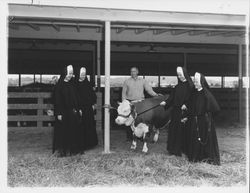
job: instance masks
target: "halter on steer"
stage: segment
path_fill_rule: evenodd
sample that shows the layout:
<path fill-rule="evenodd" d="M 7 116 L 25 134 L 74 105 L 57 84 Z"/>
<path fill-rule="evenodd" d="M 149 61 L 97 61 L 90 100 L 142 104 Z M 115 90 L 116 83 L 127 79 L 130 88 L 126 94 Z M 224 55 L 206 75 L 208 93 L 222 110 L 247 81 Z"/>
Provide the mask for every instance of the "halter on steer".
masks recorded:
<path fill-rule="evenodd" d="M 139 113 L 136 112 L 136 109 L 134 105 L 130 103 L 129 102 L 131 110 L 129 114 L 128 115 L 120 114 L 116 115 L 124 118 L 127 119 L 130 117 L 131 114 L 134 120 L 133 123 L 135 122 L 136 118 L 142 114 L 143 114 L 151 110 L 160 106 L 160 104 L 158 104 L 154 106 Z M 118 109 L 109 105 L 104 105 L 103 108 L 107 108 L 115 110 L 116 110 Z"/>

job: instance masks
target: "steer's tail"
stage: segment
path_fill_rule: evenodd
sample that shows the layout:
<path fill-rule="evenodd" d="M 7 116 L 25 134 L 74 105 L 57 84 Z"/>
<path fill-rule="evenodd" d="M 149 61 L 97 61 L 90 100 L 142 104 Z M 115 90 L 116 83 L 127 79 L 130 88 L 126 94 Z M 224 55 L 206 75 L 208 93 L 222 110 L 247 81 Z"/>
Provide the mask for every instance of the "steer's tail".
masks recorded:
<path fill-rule="evenodd" d="M 159 128 L 157 128 L 157 130 L 161 130 L 169 126 L 171 119 L 166 123 L 166 124 Z"/>

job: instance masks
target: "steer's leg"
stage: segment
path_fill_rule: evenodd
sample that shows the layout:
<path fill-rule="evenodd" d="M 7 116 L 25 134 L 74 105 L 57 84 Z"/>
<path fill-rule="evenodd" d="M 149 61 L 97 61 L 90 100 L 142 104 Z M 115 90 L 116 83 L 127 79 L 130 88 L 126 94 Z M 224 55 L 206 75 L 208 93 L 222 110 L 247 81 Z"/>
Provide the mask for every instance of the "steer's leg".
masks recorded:
<path fill-rule="evenodd" d="M 159 135 L 159 129 L 156 129 L 154 126 L 155 135 L 154 133 L 153 141 L 154 143 L 158 141 Z"/>
<path fill-rule="evenodd" d="M 133 131 L 133 138 L 132 142 L 131 149 L 135 150 L 137 146 L 136 141 L 136 137 Z"/>
<path fill-rule="evenodd" d="M 147 133 L 144 133 L 143 136 L 143 147 L 142 152 L 147 153 L 148 152 L 147 141 L 148 143 L 148 139 L 147 135 L 146 137 Z"/>

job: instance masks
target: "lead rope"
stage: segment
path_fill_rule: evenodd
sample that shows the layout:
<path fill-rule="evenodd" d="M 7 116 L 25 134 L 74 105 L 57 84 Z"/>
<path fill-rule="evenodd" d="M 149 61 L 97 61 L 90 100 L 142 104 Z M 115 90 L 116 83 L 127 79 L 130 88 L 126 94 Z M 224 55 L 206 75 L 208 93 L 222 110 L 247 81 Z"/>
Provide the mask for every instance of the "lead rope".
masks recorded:
<path fill-rule="evenodd" d="M 200 143 L 202 145 L 206 145 L 208 141 L 208 139 L 209 133 L 211 129 L 210 130 L 210 125 L 211 125 L 209 121 L 209 125 L 208 132 L 205 142 L 202 141 L 199 133 L 198 118 L 199 117 L 195 116 L 196 123 L 197 127 L 196 126 L 197 130 L 197 136 L 198 138 L 197 139 Z"/>
<path fill-rule="evenodd" d="M 158 106 L 162 106 L 159 104 L 156 105 L 150 108 L 139 113 L 136 115 L 138 116 L 145 113 L 146 112 L 158 107 Z"/>

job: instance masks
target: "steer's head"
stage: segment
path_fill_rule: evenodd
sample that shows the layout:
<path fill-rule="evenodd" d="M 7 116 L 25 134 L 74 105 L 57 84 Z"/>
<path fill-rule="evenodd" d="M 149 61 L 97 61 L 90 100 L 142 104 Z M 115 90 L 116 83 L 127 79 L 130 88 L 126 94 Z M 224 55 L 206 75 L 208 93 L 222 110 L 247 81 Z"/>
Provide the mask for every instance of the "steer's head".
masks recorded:
<path fill-rule="evenodd" d="M 126 126 L 130 126 L 133 122 L 135 118 L 135 106 L 128 101 L 129 100 L 124 100 L 123 102 L 119 103 L 118 110 L 117 108 L 118 115 L 115 121 L 118 125 L 122 125 L 125 124 Z"/>

